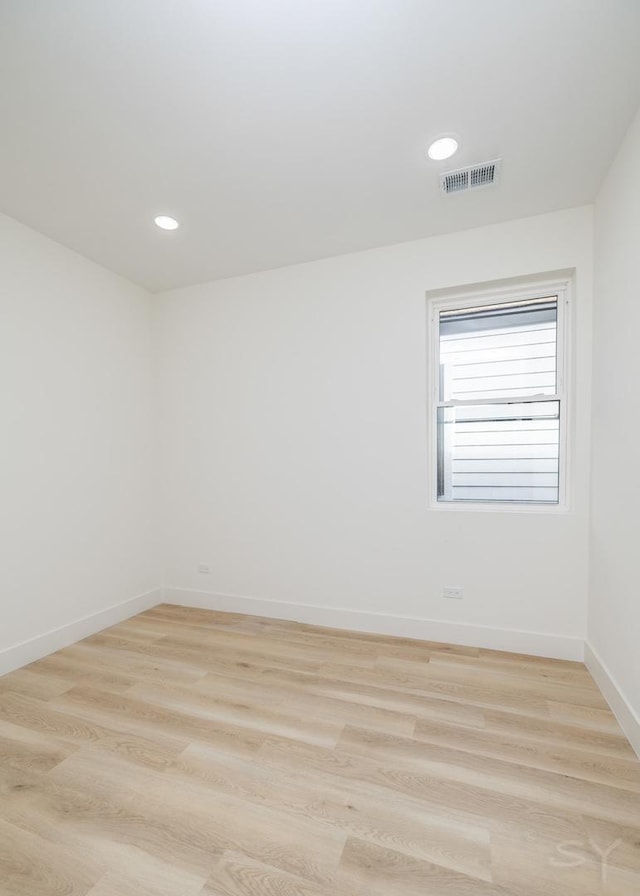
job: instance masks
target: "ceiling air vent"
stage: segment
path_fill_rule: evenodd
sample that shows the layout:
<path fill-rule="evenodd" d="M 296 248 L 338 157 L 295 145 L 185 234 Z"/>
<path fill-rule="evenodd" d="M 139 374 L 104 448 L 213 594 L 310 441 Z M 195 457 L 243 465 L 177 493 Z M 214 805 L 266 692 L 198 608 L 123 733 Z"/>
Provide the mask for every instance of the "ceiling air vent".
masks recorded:
<path fill-rule="evenodd" d="M 458 193 L 489 186 L 496 183 L 500 172 L 502 160 L 499 159 L 440 174 L 440 184 L 442 191 L 446 194 Z"/>

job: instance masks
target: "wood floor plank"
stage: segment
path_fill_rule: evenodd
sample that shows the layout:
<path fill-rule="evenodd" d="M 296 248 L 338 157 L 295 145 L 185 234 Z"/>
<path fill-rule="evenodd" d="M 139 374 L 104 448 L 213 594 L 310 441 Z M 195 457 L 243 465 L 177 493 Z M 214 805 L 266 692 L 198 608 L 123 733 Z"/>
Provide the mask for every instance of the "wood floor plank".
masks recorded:
<path fill-rule="evenodd" d="M 322 694 L 312 684 L 308 675 L 300 681 L 291 681 L 291 675 L 281 676 L 277 690 L 273 687 L 273 678 L 263 681 L 264 676 L 253 678 L 249 687 L 246 679 L 232 677 L 231 671 L 229 675 L 209 674 L 194 686 L 194 691 L 213 699 L 214 694 L 246 700 L 248 690 L 253 698 L 262 701 L 264 705 L 283 706 L 302 717 L 311 717 L 328 725 L 339 726 L 359 720 L 368 727 L 409 735 L 414 731 L 416 719 L 411 707 L 406 711 L 396 705 L 388 708 L 372 706 L 359 701 L 348 700 Z"/>
<path fill-rule="evenodd" d="M 48 674 L 48 670 L 44 671 L 40 668 L 30 667 L 25 667 L 0 678 L 0 694 L 9 691 L 42 700 L 46 700 L 53 696 L 59 695 L 75 686 L 76 677 L 72 675 L 65 678 L 55 674 Z"/>
<path fill-rule="evenodd" d="M 583 664 L 452 645 L 321 628 L 279 620 L 161 605 L 0 679 L 0 896 L 366 896 L 637 896 L 640 892 L 640 763 Z"/>
<path fill-rule="evenodd" d="M 126 869 L 107 872 L 89 892 L 87 896 L 200 896 L 204 886 L 203 879 L 176 869 L 166 864 L 158 867 L 150 867 L 150 862 L 137 860 Z"/>
<path fill-rule="evenodd" d="M 460 749 L 451 745 L 423 744 L 418 740 L 346 726 L 335 753 L 339 756 L 370 758 L 381 769 L 393 773 L 406 771 L 438 784 L 459 785 L 470 797 L 479 790 L 484 792 L 484 811 L 488 813 L 494 804 L 499 810 L 510 796 L 515 800 L 529 800 L 534 807 L 542 796 L 549 806 L 589 812 L 589 806 L 581 801 L 582 795 L 596 792 L 600 795 L 595 814 L 611 810 L 614 821 L 640 818 L 640 794 L 636 788 L 630 790 L 626 781 L 617 779 L 614 774 L 603 774 L 604 780 L 599 780 L 601 768 L 585 777 L 583 762 L 568 775 L 565 771 L 555 772 L 522 763 L 484 755 L 477 751 Z M 634 768 L 640 767 L 635 761 Z"/>
<path fill-rule="evenodd" d="M 448 870 L 438 865 L 418 860 L 392 849 L 382 848 L 355 838 L 349 838 L 344 851 L 337 880 L 338 892 L 353 892 L 359 894 L 378 894 L 386 896 L 391 893 L 401 896 L 423 896 L 426 892 L 443 896 L 512 896 L 511 892 L 499 885 Z"/>
<path fill-rule="evenodd" d="M 516 893 L 520 896 L 538 896 L 541 892 L 549 896 L 627 896 L 632 893 L 640 893 L 640 874 L 620 867 L 616 858 L 618 848 L 616 840 L 590 841 L 569 841 L 565 843 L 539 845 L 518 843 L 507 836 L 494 837 L 492 848 L 492 856 L 495 869 L 494 879 L 510 893 Z"/>
<path fill-rule="evenodd" d="M 57 844 L 53 844 L 37 836 L 7 823 L 0 818 L 0 885 L 3 896 L 51 896 L 58 893 L 63 893 L 69 896 L 86 896 L 92 886 L 102 875 L 102 868 L 95 866 L 81 855 L 74 854 Z"/>
<path fill-rule="evenodd" d="M 574 725 L 579 729 L 586 732 L 592 730 L 607 731 L 624 737 L 616 718 L 609 708 L 599 708 L 582 706 L 555 700 L 548 700 L 549 715 L 551 719 Z"/>
<path fill-rule="evenodd" d="M 0 776 L 9 769 L 27 773 L 39 773 L 49 771 L 66 758 L 78 747 L 27 727 L 20 726 L 0 717 L 0 755 L 2 762 L 0 768 Z"/>
<path fill-rule="evenodd" d="M 521 679 L 543 679 L 558 683 L 573 683 L 591 688 L 591 676 L 584 664 L 574 661 L 550 659 L 503 652 L 482 650 L 477 657 L 471 657 L 438 653 L 432 654 L 432 661 L 436 665 L 458 666 L 488 674 L 493 673 L 503 675 L 514 673 Z"/>
<path fill-rule="evenodd" d="M 237 853 L 229 852 L 223 858 L 210 876 L 206 885 L 198 896 L 334 896 L 335 890 L 323 887 L 263 863 L 257 862 Z"/>
<path fill-rule="evenodd" d="M 290 768 L 276 769 L 268 762 L 262 763 L 260 756 L 230 760 L 216 751 L 193 745 L 176 762 L 176 770 L 219 792 L 238 795 L 253 802 L 283 808 L 293 816 L 314 821 L 322 831 L 325 827 L 367 840 L 382 846 L 400 849 L 410 855 L 489 880 L 489 833 L 483 826 L 462 824 L 444 815 L 425 812 L 419 804 L 396 797 L 392 803 L 347 782 L 310 777 L 302 773 L 294 774 Z"/>
<path fill-rule="evenodd" d="M 0 719 L 12 721 L 18 726 L 50 735 L 56 739 L 80 745 L 95 744 L 110 752 L 116 752 L 131 756 L 138 764 L 163 767 L 186 746 L 187 741 L 177 739 L 180 735 L 178 730 L 170 733 L 156 732 L 147 736 L 140 732 L 137 725 L 118 724 L 118 719 L 114 727 L 93 722 L 90 712 L 83 717 L 82 710 L 78 714 L 57 710 L 47 703 L 8 692 L 0 696 Z"/>
<path fill-rule="evenodd" d="M 188 712 L 194 716 L 211 720 L 215 722 L 249 728 L 263 733 L 265 737 L 276 735 L 334 746 L 349 718 L 347 711 L 322 712 L 321 704 L 311 706 L 312 701 L 303 702 L 284 696 L 279 700 L 275 695 L 270 696 L 256 689 L 255 693 L 237 693 L 225 694 L 222 688 L 208 689 L 203 693 L 197 686 L 189 690 L 182 688 L 155 688 L 145 685 L 131 688 L 127 696 L 153 706 Z M 415 720 L 409 716 L 389 724 L 390 728 L 407 731 L 415 728 Z"/>
<path fill-rule="evenodd" d="M 191 683 L 203 677 L 207 672 L 198 663 L 190 664 L 185 657 L 172 658 L 162 657 L 148 645 L 141 645 L 127 642 L 126 646 L 118 646 L 109 640 L 98 648 L 81 642 L 39 662 L 45 662 L 59 656 L 76 661 L 86 669 L 96 668 L 103 672 L 117 673 L 127 676 L 134 676 L 134 680 L 150 679 L 155 682 L 164 681 Z M 202 656 L 202 651 L 197 652 Z"/>
<path fill-rule="evenodd" d="M 28 695 L 44 699 L 59 696 L 77 686 L 78 681 L 118 692 L 126 691 L 137 682 L 136 676 L 120 674 L 107 664 L 98 660 L 91 662 L 86 658 L 82 659 L 68 655 L 64 650 L 38 661 L 26 669 L 33 677 L 50 683 L 50 690 L 47 694 L 32 688 Z M 28 693 L 21 689 L 20 693 Z"/>
<path fill-rule="evenodd" d="M 416 723 L 414 739 L 427 743 L 462 750 L 478 755 L 499 759 L 542 770 L 550 771 L 576 778 L 622 787 L 640 793 L 640 767 L 634 755 L 627 753 L 621 754 L 608 754 L 595 750 L 589 750 L 586 744 L 578 748 L 554 742 L 550 744 L 518 733 L 487 730 L 461 730 L 459 726 L 428 720 L 420 720 Z"/>
<path fill-rule="evenodd" d="M 483 729 L 488 732 L 510 734 L 520 738 L 533 740 L 548 744 L 558 744 L 577 750 L 581 750 L 626 758 L 635 761 L 636 757 L 633 749 L 618 727 L 610 731 L 586 728 L 552 719 L 543 719 L 495 710 L 484 710 L 483 715 Z"/>
<path fill-rule="evenodd" d="M 152 850 L 153 855 L 161 856 L 163 844 L 174 851 L 174 860 L 179 867 L 199 873 L 209 871 L 224 851 L 232 849 L 291 873 L 322 883 L 329 879 L 328 875 L 338 864 L 345 840 L 345 833 L 333 827 L 318 825 L 307 818 L 298 815 L 293 828 L 290 814 L 277 805 L 246 799 L 234 793 L 226 793 L 221 789 L 203 788 L 199 781 L 182 776 L 176 777 L 150 768 L 140 769 L 115 756 L 104 757 L 100 764 L 100 778 L 95 777 L 96 759 L 94 750 L 82 750 L 55 768 L 49 777 L 57 785 L 77 788 L 80 784 L 99 799 L 126 806 L 132 818 L 132 828 L 142 847 Z"/>
<path fill-rule="evenodd" d="M 420 663 L 395 657 L 380 657 L 375 665 L 393 680 L 392 676 L 403 676 L 407 685 L 419 689 L 436 682 L 468 684 L 491 691 L 498 697 L 502 694 L 518 697 L 521 701 L 554 699 L 604 709 L 608 706 L 603 696 L 585 679 L 576 681 L 555 680 L 547 676 L 534 676 L 527 674 L 515 676 L 504 670 L 487 669 L 477 663 L 472 665 L 456 662 L 440 663 L 436 660 L 428 663 Z"/>
<path fill-rule="evenodd" d="M 449 751 L 439 750 L 438 763 L 428 760 L 421 766 L 398 762 L 389 756 L 320 748 L 309 745 L 270 740 L 260 749 L 260 758 L 273 764 L 294 770 L 300 766 L 328 780 L 345 781 L 350 788 L 355 783 L 377 793 L 382 803 L 401 797 L 418 800 L 424 811 L 436 815 L 444 813 L 453 821 L 470 825 L 484 825 L 488 830 L 508 833 L 519 829 L 529 836 L 541 836 L 563 840 L 586 836 L 587 831 L 586 817 L 594 816 L 605 826 L 627 826 L 629 831 L 637 831 L 640 814 L 640 799 L 634 793 L 535 770 L 528 771 L 512 764 L 480 757 L 474 762 L 467 754 L 449 755 Z"/>

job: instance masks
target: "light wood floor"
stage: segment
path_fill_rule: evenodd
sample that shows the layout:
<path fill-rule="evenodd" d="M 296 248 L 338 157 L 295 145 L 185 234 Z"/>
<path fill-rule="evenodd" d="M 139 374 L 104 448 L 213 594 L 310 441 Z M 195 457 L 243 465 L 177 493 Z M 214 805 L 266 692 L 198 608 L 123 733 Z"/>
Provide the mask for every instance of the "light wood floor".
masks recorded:
<path fill-rule="evenodd" d="M 5 896 L 362 896 L 579 896 L 640 894 L 640 765 L 587 671 L 581 664 L 332 630 L 163 605 L 0 679 L 0 892 Z"/>

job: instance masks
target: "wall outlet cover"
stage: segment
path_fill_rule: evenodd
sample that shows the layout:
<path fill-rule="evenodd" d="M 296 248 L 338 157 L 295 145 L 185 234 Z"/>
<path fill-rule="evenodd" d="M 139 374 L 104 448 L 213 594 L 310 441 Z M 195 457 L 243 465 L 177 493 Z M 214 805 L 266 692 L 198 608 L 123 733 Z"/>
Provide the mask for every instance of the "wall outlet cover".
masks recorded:
<path fill-rule="evenodd" d="M 448 599 L 463 599 L 463 587 L 444 587 L 442 597 Z"/>

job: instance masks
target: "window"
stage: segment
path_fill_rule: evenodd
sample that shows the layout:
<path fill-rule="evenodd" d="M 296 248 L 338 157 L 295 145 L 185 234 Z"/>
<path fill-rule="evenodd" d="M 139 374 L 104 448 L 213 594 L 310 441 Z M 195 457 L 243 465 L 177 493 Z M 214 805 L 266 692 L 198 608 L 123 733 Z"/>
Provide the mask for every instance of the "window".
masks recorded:
<path fill-rule="evenodd" d="M 430 301 L 430 318 L 433 365 L 431 375 L 433 447 L 432 484 L 436 504 L 560 505 L 564 503 L 566 438 L 565 355 L 564 349 L 568 295 L 567 281 L 517 291 L 470 294 L 462 298 Z"/>

